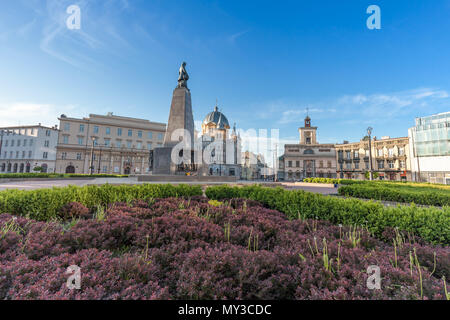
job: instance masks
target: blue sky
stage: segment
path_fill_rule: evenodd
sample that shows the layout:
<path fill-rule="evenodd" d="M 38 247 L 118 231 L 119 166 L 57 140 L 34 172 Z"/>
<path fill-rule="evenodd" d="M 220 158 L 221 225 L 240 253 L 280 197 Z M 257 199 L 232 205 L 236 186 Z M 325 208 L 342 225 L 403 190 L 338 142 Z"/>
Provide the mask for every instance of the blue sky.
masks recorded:
<path fill-rule="evenodd" d="M 313 124 L 318 127 L 318 142 L 358 141 L 370 124 L 376 136 L 406 136 L 416 117 L 450 110 L 450 0 L 328 1 L 232 1 L 70 0 L 18 0 L 1 2 L 0 17 L 0 125 L 32 124 L 38 122 L 49 125 L 58 124 L 56 117 L 62 113 L 72 116 L 85 116 L 89 113 L 104 113 L 111 111 L 118 115 L 144 118 L 160 122 L 167 122 L 172 92 L 175 87 L 180 63 L 186 60 L 195 120 L 200 120 L 213 109 L 216 99 L 231 123 L 236 122 L 241 129 L 279 129 L 283 141 L 298 141 L 298 132 L 308 107 Z M 73 3 L 81 7 L 81 30 L 68 30 L 66 26 L 66 8 Z M 381 7 L 381 30 L 368 30 L 366 8 L 373 3 Z"/>

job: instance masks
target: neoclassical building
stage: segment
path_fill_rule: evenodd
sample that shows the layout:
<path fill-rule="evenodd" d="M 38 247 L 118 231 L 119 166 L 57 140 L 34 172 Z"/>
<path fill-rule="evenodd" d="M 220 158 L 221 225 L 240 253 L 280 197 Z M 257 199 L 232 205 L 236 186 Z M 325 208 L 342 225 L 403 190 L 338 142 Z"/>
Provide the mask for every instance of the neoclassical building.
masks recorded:
<path fill-rule="evenodd" d="M 62 114 L 59 119 L 60 123 L 60 129 L 56 153 L 56 173 L 79 173 L 138 174 L 150 173 L 150 151 L 155 147 L 162 145 L 166 128 L 166 124 L 153 122 L 143 119 L 118 116 L 109 113 L 105 115 L 92 114 L 82 119 L 68 117 Z"/>
<path fill-rule="evenodd" d="M 55 173 L 56 147 L 58 136 L 58 130 L 57 126 L 51 127 L 46 127 L 39 124 L 38 125 L 9 127 L 0 128 L 0 173 L 28 173 L 33 172 L 33 169 L 37 167 L 41 168 L 42 172 Z"/>
<path fill-rule="evenodd" d="M 225 176 L 234 176 L 241 177 L 241 140 L 239 135 L 236 131 L 235 124 L 230 134 L 230 126 L 227 118 L 223 113 L 219 111 L 217 104 L 213 111 L 207 114 L 202 123 L 202 135 L 198 138 L 202 146 L 203 159 L 202 172 L 203 175 Z M 208 159 L 207 164 L 204 160 Z"/>
<path fill-rule="evenodd" d="M 284 160 L 284 165 L 279 165 L 279 170 L 283 170 L 283 173 L 278 173 L 279 177 L 287 181 L 295 181 L 310 177 L 323 177 L 336 178 L 336 152 L 333 144 L 321 144 L 317 142 L 317 127 L 311 126 L 311 119 L 308 115 L 304 121 L 304 126 L 299 128 L 300 144 L 285 144 L 284 155 L 279 158 Z"/>
<path fill-rule="evenodd" d="M 373 172 L 376 172 L 376 180 L 403 180 L 411 181 L 411 166 L 409 156 L 409 141 L 408 137 L 391 138 L 387 136 L 380 139 L 374 137 L 371 142 L 372 166 Z M 370 162 L 369 141 L 367 136 L 359 142 L 338 144 L 336 145 L 338 168 L 337 170 L 338 178 L 353 179 L 358 179 L 362 180 L 367 179 L 368 173 L 370 169 Z"/>

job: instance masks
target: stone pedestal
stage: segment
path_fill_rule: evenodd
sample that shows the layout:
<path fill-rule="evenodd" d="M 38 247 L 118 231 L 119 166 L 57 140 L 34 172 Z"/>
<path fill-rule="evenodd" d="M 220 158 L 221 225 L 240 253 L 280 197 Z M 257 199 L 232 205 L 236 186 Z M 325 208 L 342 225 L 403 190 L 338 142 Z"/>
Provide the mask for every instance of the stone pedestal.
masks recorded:
<path fill-rule="evenodd" d="M 191 97 L 190 90 L 184 87 L 174 89 L 172 99 L 169 117 L 167 129 L 165 134 L 164 143 L 164 147 L 172 147 L 180 142 L 180 136 L 175 133 L 176 136 L 172 136 L 177 129 L 182 129 L 186 130 L 190 137 L 185 137 L 190 139 L 192 147 L 193 146 L 194 136 L 194 123 L 192 110 Z M 185 140 L 184 134 L 183 133 L 183 138 Z"/>
<path fill-rule="evenodd" d="M 191 101 L 191 95 L 189 89 L 185 87 L 177 87 L 173 92 L 173 94 L 168 123 L 164 140 L 164 146 L 155 148 L 153 155 L 153 174 L 157 174 L 174 175 L 176 172 L 176 165 L 172 162 L 171 155 L 172 149 L 183 140 L 185 141 L 189 139 L 191 144 L 191 148 L 193 148 L 194 138 L 194 124 Z"/>

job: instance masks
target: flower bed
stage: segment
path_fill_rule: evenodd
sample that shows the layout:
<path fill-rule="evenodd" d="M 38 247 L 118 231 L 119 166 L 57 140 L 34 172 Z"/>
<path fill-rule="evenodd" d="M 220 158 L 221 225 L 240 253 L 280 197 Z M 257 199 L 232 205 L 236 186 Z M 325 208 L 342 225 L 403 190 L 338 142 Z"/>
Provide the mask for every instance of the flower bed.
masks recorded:
<path fill-rule="evenodd" d="M 0 215 L 0 299 L 422 299 L 446 299 L 444 275 L 448 279 L 450 272 L 450 253 L 447 247 L 433 246 L 416 237 L 387 229 L 382 234 L 384 241 L 374 238 L 366 229 L 338 226 L 326 221 L 308 220 L 289 221 L 285 214 L 265 208 L 256 201 L 236 199 L 223 203 L 196 196 L 189 199 L 172 198 L 139 200 L 111 203 L 107 207 L 89 211 L 81 204 L 66 205 L 60 213 L 61 221 L 41 222 L 7 214 Z M 71 264 L 81 267 L 81 289 L 67 289 L 66 282 L 69 276 L 65 272 Z M 368 289 L 366 268 L 371 265 L 379 266 L 381 273 L 381 289 Z M 81 220 L 69 220 L 79 216 Z"/>
<path fill-rule="evenodd" d="M 365 225 L 372 232 L 379 236 L 383 233 L 386 227 L 398 228 L 416 234 L 430 242 L 450 245 L 450 207 L 439 208 L 419 208 L 415 206 L 387 207 L 380 203 L 363 201 L 356 199 L 342 199 L 296 190 L 289 191 L 281 188 L 269 188 L 258 186 L 232 187 L 225 185 L 210 187 L 206 190 L 206 195 L 211 199 L 246 198 L 259 201 L 268 207 L 285 213 L 290 219 L 305 218 L 316 218 L 346 225 Z"/>

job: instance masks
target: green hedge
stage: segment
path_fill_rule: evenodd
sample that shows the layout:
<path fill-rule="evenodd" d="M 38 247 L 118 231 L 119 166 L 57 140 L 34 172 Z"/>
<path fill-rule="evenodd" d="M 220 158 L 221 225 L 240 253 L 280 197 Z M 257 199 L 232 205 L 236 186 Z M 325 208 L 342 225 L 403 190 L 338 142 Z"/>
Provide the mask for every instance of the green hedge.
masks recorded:
<path fill-rule="evenodd" d="M 419 208 L 413 205 L 409 206 L 386 207 L 378 202 L 369 202 L 356 199 L 341 199 L 314 193 L 305 192 L 301 190 L 286 190 L 282 188 L 267 188 L 259 186 L 232 187 L 226 186 L 213 186 L 206 189 L 206 195 L 211 199 L 219 200 L 233 198 L 246 198 L 258 201 L 271 208 L 285 213 L 290 219 L 305 218 L 316 218 L 330 221 L 335 224 L 352 225 L 366 225 L 370 231 L 379 236 L 383 233 L 386 227 L 397 227 L 401 230 L 409 231 L 432 243 L 450 245 L 450 207 L 445 207 L 441 209 L 433 207 L 429 208 Z"/>
<path fill-rule="evenodd" d="M 423 205 L 444 206 L 450 206 L 450 193 L 445 190 L 433 189 L 427 190 L 411 188 L 406 189 L 401 187 L 390 187 L 379 185 L 348 185 L 344 186 L 341 186 L 338 190 L 339 195 L 361 198 L 390 201 L 414 203 Z"/>
<path fill-rule="evenodd" d="M 74 201 L 79 202 L 90 208 L 100 205 L 105 206 L 113 202 L 130 201 L 134 199 L 144 199 L 202 195 L 202 191 L 201 186 L 195 186 L 181 185 L 175 186 L 167 184 L 118 185 L 112 185 L 107 184 L 100 186 L 85 186 L 81 187 L 75 186 L 62 187 L 49 189 L 41 189 L 28 191 L 24 190 L 11 189 L 0 192 L 0 213 L 8 213 L 26 216 L 33 219 L 46 221 L 55 217 L 63 205 Z"/>
<path fill-rule="evenodd" d="M 69 174 L 49 173 L 11 173 L 7 174 L 0 174 L 0 179 L 4 178 L 6 179 L 39 178 L 65 178 L 88 177 L 118 177 L 116 178 L 128 177 L 128 175 L 105 174 L 95 174 L 91 175 L 87 174 Z"/>

